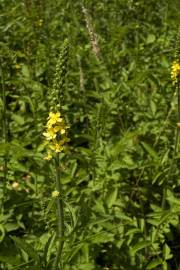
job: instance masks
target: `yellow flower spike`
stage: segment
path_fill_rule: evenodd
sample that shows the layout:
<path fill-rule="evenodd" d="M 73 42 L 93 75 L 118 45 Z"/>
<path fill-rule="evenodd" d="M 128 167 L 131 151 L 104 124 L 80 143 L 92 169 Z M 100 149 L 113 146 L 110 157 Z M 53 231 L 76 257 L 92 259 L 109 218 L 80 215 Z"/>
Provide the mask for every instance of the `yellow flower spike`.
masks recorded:
<path fill-rule="evenodd" d="M 56 190 L 52 192 L 52 197 L 55 198 L 59 197 L 60 193 L 60 192 Z"/>
<path fill-rule="evenodd" d="M 59 116 L 61 116 L 60 112 L 55 112 L 57 113 L 51 112 L 50 111 L 48 118 L 48 120 L 46 126 L 47 127 L 45 132 L 43 133 L 44 137 L 45 135 L 46 143 L 49 149 L 57 153 L 59 153 L 63 151 L 64 149 L 64 144 L 69 141 L 69 138 L 66 137 L 66 128 L 67 130 L 68 126 L 66 126 L 64 119 Z M 52 158 L 50 153 L 50 155 L 48 155 L 44 158 L 48 160 Z"/>
<path fill-rule="evenodd" d="M 178 82 L 178 77 L 180 77 L 180 64 L 176 61 L 174 61 L 172 65 L 171 76 L 173 83 L 174 84 Z"/>

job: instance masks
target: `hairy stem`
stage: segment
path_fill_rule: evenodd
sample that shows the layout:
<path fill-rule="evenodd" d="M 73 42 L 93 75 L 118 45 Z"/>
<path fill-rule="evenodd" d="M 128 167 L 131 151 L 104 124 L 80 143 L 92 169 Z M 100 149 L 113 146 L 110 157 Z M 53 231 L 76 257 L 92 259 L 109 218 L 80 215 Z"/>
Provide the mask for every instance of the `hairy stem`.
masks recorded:
<path fill-rule="evenodd" d="M 3 70 L 1 65 L 1 77 L 2 91 L 3 107 L 3 111 L 2 115 L 3 119 L 2 118 L 3 126 L 3 139 L 5 145 L 7 142 L 7 122 L 6 105 L 6 95 L 5 86 L 4 75 Z M 3 207 L 4 202 L 6 195 L 6 191 L 7 173 L 7 153 L 5 152 L 4 158 L 3 175 L 3 195 L 4 195 L 2 199 L 2 209 Z"/>
<path fill-rule="evenodd" d="M 58 247 L 57 251 L 56 256 L 53 267 L 53 270 L 57 270 L 58 269 L 58 265 L 60 261 L 64 243 L 64 211 L 63 202 L 61 196 L 61 192 L 62 190 L 60 180 L 60 161 L 59 154 L 58 154 L 55 161 L 56 161 L 56 188 L 60 195 L 60 197 L 58 196 L 56 200 L 57 208 L 57 233 L 58 243 Z M 60 269 L 62 270 L 62 268 Z"/>
<path fill-rule="evenodd" d="M 168 180 L 169 180 L 171 176 L 173 171 L 173 167 L 175 159 L 175 156 L 178 150 L 179 137 L 179 133 L 180 129 L 178 125 L 179 122 L 180 124 L 180 81 L 178 78 L 177 89 L 177 100 L 178 104 L 177 115 L 177 121 L 175 137 L 175 141 L 174 150 L 172 158 L 168 175 L 163 192 L 162 204 L 162 208 L 165 209 L 166 205 L 167 190 L 168 186 Z"/>

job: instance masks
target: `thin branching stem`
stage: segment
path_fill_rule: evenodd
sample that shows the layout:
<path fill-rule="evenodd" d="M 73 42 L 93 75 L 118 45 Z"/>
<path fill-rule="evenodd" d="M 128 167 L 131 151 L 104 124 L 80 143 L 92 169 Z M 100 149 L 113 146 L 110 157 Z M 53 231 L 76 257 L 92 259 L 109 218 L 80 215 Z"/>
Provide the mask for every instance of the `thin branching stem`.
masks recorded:
<path fill-rule="evenodd" d="M 3 139 L 5 146 L 7 142 L 7 121 L 6 104 L 6 93 L 5 86 L 4 75 L 2 65 L 1 68 L 1 79 L 2 89 L 3 107 L 3 115 L 2 113 L 3 119 L 2 118 L 3 126 Z M 3 173 L 3 193 L 4 195 L 2 199 L 2 206 L 3 208 L 3 203 L 5 199 L 6 194 L 6 190 L 7 174 L 7 154 L 5 150 L 4 160 Z"/>
<path fill-rule="evenodd" d="M 166 205 L 166 201 L 168 185 L 168 181 L 169 181 L 173 171 L 173 168 L 176 154 L 178 149 L 179 137 L 179 129 L 180 131 L 178 124 L 180 121 L 180 81 L 178 77 L 177 88 L 177 104 L 178 102 L 177 109 L 177 123 L 175 133 L 175 141 L 173 154 L 171 162 L 167 179 L 165 183 L 165 186 L 163 191 L 162 204 L 162 208 L 165 209 Z"/>
<path fill-rule="evenodd" d="M 58 153 L 57 156 L 55 160 L 56 164 L 56 188 L 60 195 L 61 196 L 58 196 L 56 200 L 57 208 L 57 233 L 58 243 L 58 247 L 57 251 L 56 256 L 53 267 L 53 270 L 57 270 L 58 269 L 58 265 L 60 261 L 64 243 L 64 209 L 63 205 L 62 196 L 61 197 L 62 190 L 60 180 L 60 158 Z M 62 268 L 60 269 L 62 270 Z"/>

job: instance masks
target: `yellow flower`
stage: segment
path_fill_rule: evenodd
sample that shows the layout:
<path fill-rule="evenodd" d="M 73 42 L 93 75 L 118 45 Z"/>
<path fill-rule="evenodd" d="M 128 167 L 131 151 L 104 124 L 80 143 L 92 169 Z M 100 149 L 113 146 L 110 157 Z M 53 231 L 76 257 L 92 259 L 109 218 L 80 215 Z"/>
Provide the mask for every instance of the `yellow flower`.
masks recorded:
<path fill-rule="evenodd" d="M 61 130 L 62 127 L 60 125 L 56 125 L 54 128 L 54 132 L 56 133 Z"/>
<path fill-rule="evenodd" d="M 55 198 L 59 197 L 60 194 L 59 191 L 56 190 L 52 192 L 52 197 Z"/>
<path fill-rule="evenodd" d="M 16 64 L 15 67 L 17 70 L 21 69 L 21 66 L 18 64 Z"/>
<path fill-rule="evenodd" d="M 51 160 L 52 158 L 52 156 L 50 152 L 44 157 L 44 160 Z"/>
<path fill-rule="evenodd" d="M 60 132 L 62 135 L 65 134 L 65 128 L 62 128 L 60 131 Z"/>
<path fill-rule="evenodd" d="M 63 148 L 63 146 L 59 143 L 55 143 L 50 146 L 52 150 L 53 150 L 57 153 L 58 153 L 62 152 Z"/>
<path fill-rule="evenodd" d="M 19 183 L 17 182 L 13 182 L 12 187 L 13 189 L 18 190 L 19 190 Z"/>
<path fill-rule="evenodd" d="M 47 140 L 51 140 L 56 138 L 56 131 L 55 133 L 54 128 L 49 128 L 46 133 L 45 131 L 43 134 L 46 138 Z"/>
<path fill-rule="evenodd" d="M 39 19 L 38 24 L 39 27 L 41 27 L 43 23 L 43 19 Z"/>
<path fill-rule="evenodd" d="M 55 113 L 51 112 L 49 114 L 47 125 L 48 128 L 52 127 L 54 124 L 62 122 L 64 120 L 59 116 L 61 115 L 60 112 Z"/>
<path fill-rule="evenodd" d="M 176 83 L 178 82 L 178 78 L 180 75 L 180 66 L 179 62 L 175 61 L 174 61 L 172 65 L 171 77 L 174 85 Z"/>
<path fill-rule="evenodd" d="M 46 126 L 47 127 L 45 132 L 42 134 L 45 136 L 46 140 L 46 144 L 50 150 L 51 151 L 52 150 L 58 153 L 62 152 L 64 147 L 63 147 L 65 143 L 69 141 L 69 140 L 66 136 L 66 129 L 70 127 L 68 126 L 66 126 L 64 119 L 59 116 L 61 116 L 60 112 L 55 112 L 57 113 L 51 112 L 50 111 L 48 118 L 48 120 Z M 48 155 L 44 158 L 48 160 L 52 158 L 50 153 L 50 155 Z"/>

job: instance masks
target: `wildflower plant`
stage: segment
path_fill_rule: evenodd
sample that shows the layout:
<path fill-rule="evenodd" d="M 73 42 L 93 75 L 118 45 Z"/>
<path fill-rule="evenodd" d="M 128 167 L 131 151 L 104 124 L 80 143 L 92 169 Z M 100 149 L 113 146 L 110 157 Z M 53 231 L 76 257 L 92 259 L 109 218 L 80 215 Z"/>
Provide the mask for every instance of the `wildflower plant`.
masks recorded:
<path fill-rule="evenodd" d="M 175 135 L 174 148 L 171 163 L 169 169 L 168 176 L 167 174 L 167 179 L 165 183 L 165 187 L 163 191 L 162 204 L 163 209 L 165 209 L 167 196 L 168 181 L 171 177 L 173 173 L 173 169 L 176 162 L 176 155 L 178 152 L 179 143 L 180 135 L 180 131 L 179 127 L 180 123 L 180 30 L 177 36 L 175 52 L 175 59 L 172 64 L 171 73 L 172 84 L 175 89 L 174 94 L 174 96 L 177 96 L 177 116 L 175 132 Z"/>
<path fill-rule="evenodd" d="M 172 65 L 171 78 L 172 78 L 173 84 L 179 83 L 178 82 L 180 74 L 180 63 L 176 60 L 175 60 Z"/>
<path fill-rule="evenodd" d="M 46 128 L 45 132 L 43 134 L 45 138 L 45 142 L 47 153 L 44 159 L 50 161 L 48 160 L 54 159 L 55 163 L 56 171 L 56 185 L 55 189 L 52 193 L 52 197 L 56 200 L 57 224 L 57 235 L 58 245 L 57 250 L 56 257 L 53 264 L 53 270 L 59 269 L 59 265 L 61 260 L 61 256 L 64 243 L 64 209 L 61 193 L 62 195 L 62 190 L 60 180 L 60 153 L 64 150 L 65 144 L 70 140 L 67 136 L 67 130 L 69 127 L 65 122 L 65 121 L 61 114 L 60 109 L 62 105 L 61 99 L 62 95 L 66 72 L 67 63 L 68 57 L 67 58 L 68 52 L 68 44 L 67 40 L 63 43 L 63 47 L 58 60 L 56 67 L 56 71 L 52 89 L 49 90 L 49 96 L 50 110 L 49 115 L 47 119 Z"/>

